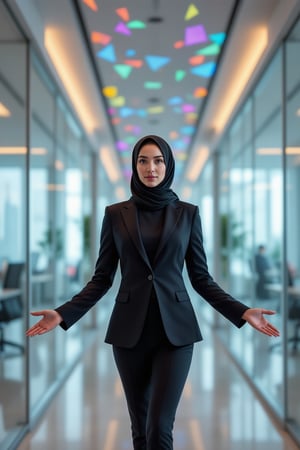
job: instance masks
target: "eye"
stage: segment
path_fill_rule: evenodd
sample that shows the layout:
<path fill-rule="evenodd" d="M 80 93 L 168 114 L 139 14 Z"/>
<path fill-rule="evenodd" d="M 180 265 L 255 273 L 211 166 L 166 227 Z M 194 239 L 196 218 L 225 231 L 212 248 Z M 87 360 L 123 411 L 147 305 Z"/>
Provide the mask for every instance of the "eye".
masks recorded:
<path fill-rule="evenodd" d="M 163 158 L 159 158 L 154 161 L 158 164 L 164 164 L 164 159 Z"/>
<path fill-rule="evenodd" d="M 143 164 L 147 161 L 143 158 L 139 158 L 141 159 L 138 159 L 138 163 L 141 164 Z"/>

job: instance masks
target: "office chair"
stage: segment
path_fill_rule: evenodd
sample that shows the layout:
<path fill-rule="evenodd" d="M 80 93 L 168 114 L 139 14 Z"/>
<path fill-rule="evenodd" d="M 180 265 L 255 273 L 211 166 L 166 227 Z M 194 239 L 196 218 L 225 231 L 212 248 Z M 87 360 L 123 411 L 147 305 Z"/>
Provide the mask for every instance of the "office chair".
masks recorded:
<path fill-rule="evenodd" d="M 21 293 L 15 293 L 17 294 L 6 297 L 5 295 L 0 299 L 0 354 L 5 352 L 5 346 L 11 346 L 17 348 L 23 352 L 24 350 L 23 345 L 10 341 L 4 339 L 4 331 L 5 325 L 13 320 L 17 319 L 22 318 L 23 312 L 23 305 L 21 295 Z M 21 283 L 21 278 L 23 271 L 24 267 L 24 263 L 9 263 L 6 270 L 3 281 L 2 291 L 4 295 L 5 291 L 11 289 L 20 289 Z"/>

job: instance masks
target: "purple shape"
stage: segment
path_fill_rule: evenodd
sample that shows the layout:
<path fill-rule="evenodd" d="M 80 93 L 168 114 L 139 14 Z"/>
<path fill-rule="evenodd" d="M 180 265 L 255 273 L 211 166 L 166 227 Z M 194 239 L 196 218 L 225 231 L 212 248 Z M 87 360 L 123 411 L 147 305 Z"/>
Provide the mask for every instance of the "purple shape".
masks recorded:
<path fill-rule="evenodd" d="M 182 106 L 182 110 L 184 113 L 195 112 L 196 109 L 194 105 L 189 104 L 185 104 Z"/>
<path fill-rule="evenodd" d="M 127 143 L 123 141 L 118 141 L 116 144 L 116 146 L 119 151 L 123 151 L 128 150 L 129 147 Z"/>
<path fill-rule="evenodd" d="M 117 24 L 115 28 L 115 32 L 117 32 L 121 34 L 127 35 L 131 35 L 131 32 L 126 25 L 122 22 L 121 22 Z"/>
<path fill-rule="evenodd" d="M 185 30 L 185 44 L 186 46 L 203 43 L 207 42 L 208 40 L 206 31 L 203 25 L 194 25 L 196 26 L 187 27 Z"/>
<path fill-rule="evenodd" d="M 114 115 L 116 114 L 116 109 L 114 108 L 110 108 L 112 107 L 108 108 L 108 111 L 109 115 L 113 116 Z"/>

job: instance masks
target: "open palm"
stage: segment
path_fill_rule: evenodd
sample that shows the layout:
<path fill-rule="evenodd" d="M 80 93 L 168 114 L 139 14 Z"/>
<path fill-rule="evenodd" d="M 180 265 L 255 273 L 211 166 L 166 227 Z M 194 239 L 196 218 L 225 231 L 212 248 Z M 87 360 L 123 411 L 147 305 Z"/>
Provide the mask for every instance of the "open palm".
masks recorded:
<path fill-rule="evenodd" d="M 30 313 L 32 314 L 30 315 L 37 316 L 42 316 L 44 317 L 40 320 L 34 325 L 26 331 L 26 335 L 31 337 L 36 335 L 40 335 L 48 332 L 55 328 L 58 324 L 59 325 L 62 320 L 62 318 L 59 313 L 54 310 L 48 309 L 47 310 L 43 310 Z"/>
<path fill-rule="evenodd" d="M 279 330 L 266 319 L 263 315 L 273 315 L 277 313 L 273 310 L 269 310 L 261 308 L 251 308 L 247 310 L 243 315 L 243 319 L 247 321 L 252 327 L 264 334 L 271 336 L 278 337 L 280 334 Z"/>

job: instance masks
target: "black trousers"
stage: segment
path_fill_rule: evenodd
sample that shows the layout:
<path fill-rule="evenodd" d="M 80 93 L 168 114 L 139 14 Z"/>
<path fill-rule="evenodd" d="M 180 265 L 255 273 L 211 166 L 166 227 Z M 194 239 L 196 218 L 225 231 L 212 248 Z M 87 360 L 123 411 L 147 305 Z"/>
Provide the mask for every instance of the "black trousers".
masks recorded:
<path fill-rule="evenodd" d="M 113 351 L 115 360 L 123 386 L 127 402 L 131 423 L 133 446 L 134 450 L 173 450 L 173 427 L 177 408 L 189 370 L 193 351 L 193 344 L 177 347 L 170 344 L 164 332 L 156 299 L 152 297 L 143 333 L 138 343 L 133 349 L 128 349 L 114 346 Z"/>

